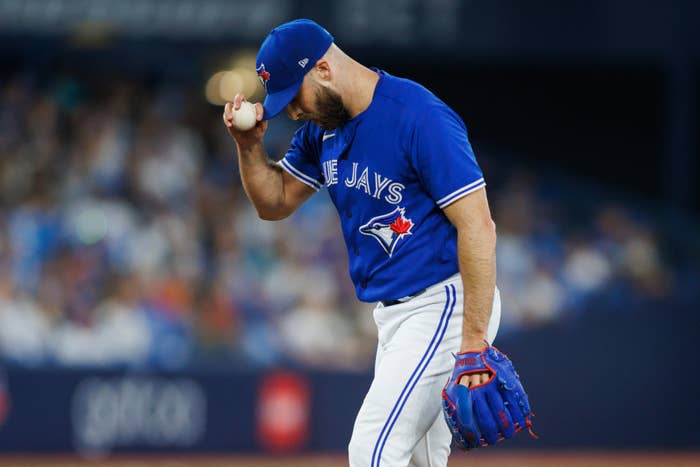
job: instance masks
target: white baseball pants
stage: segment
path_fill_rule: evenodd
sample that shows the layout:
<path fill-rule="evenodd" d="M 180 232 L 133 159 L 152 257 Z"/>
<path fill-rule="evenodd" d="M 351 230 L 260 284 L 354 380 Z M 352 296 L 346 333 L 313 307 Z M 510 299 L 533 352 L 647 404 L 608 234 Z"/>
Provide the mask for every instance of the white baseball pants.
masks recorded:
<path fill-rule="evenodd" d="M 441 392 L 451 374 L 454 364 L 453 354 L 459 351 L 462 337 L 463 289 L 460 275 L 456 274 L 444 281 L 429 287 L 424 293 L 405 302 L 386 307 L 379 303 L 374 310 L 374 318 L 378 328 L 378 342 L 374 378 L 356 419 L 349 447 L 349 462 L 351 467 L 446 467 L 451 443 L 451 434 L 442 415 Z M 499 292 L 496 288 L 488 332 L 488 339 L 491 344 L 496 336 L 500 322 L 501 306 Z"/>

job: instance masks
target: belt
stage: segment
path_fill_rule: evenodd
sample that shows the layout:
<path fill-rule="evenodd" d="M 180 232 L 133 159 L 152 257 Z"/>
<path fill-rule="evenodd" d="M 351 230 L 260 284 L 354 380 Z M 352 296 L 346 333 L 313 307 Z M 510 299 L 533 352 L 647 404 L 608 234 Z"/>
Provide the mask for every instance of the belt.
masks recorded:
<path fill-rule="evenodd" d="M 381 304 L 386 307 L 403 303 L 424 293 L 427 289 L 423 289 L 411 295 L 397 299 L 380 301 Z"/>

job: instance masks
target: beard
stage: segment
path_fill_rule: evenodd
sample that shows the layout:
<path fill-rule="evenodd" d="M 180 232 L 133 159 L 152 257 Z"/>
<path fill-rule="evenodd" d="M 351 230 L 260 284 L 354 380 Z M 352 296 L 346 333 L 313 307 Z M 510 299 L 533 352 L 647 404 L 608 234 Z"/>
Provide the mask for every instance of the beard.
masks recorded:
<path fill-rule="evenodd" d="M 333 130 L 343 125 L 351 119 L 350 113 L 345 106 L 340 95 L 335 91 L 319 86 L 315 92 L 316 102 L 315 102 L 317 110 L 311 119 L 315 121 L 322 128 L 327 131 Z"/>

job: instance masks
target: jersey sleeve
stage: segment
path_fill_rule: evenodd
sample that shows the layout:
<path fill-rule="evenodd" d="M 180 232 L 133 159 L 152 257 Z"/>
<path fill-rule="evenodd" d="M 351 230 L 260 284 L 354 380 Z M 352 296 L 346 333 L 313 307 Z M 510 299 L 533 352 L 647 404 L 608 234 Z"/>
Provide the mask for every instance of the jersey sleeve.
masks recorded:
<path fill-rule="evenodd" d="M 309 125 L 305 124 L 296 131 L 292 139 L 290 146 L 285 155 L 278 163 L 282 168 L 299 181 L 318 191 L 322 188 L 325 182 L 322 171 L 318 162 L 318 153 L 310 135 Z"/>
<path fill-rule="evenodd" d="M 466 127 L 460 117 L 445 104 L 437 106 L 433 106 L 416 120 L 412 142 L 411 154 L 413 165 L 424 188 L 440 208 L 444 208 L 459 199 L 485 186 L 483 174 L 477 162 L 467 135 Z"/>

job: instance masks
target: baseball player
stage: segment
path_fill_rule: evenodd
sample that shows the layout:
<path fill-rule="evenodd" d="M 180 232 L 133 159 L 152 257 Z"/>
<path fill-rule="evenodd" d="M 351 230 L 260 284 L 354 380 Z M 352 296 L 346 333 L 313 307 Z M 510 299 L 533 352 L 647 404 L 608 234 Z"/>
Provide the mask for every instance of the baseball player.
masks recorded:
<path fill-rule="evenodd" d="M 287 217 L 316 192 L 326 187 L 339 214 L 349 257 L 350 273 L 359 300 L 378 303 L 373 313 L 379 334 L 374 378 L 357 417 L 349 445 L 350 466 L 446 466 L 452 438 L 465 449 L 492 444 L 529 425 L 529 404 L 510 362 L 491 345 L 498 330 L 501 304 L 496 286 L 495 248 L 496 235 L 486 196 L 485 181 L 468 140 L 466 128 L 459 116 L 428 90 L 414 82 L 356 62 L 335 45 L 331 34 L 313 21 L 301 19 L 286 23 L 272 30 L 259 49 L 255 67 L 267 93 L 264 104 L 256 104 L 257 124 L 247 132 L 236 129 L 235 115 L 245 98 L 239 95 L 224 108 L 223 121 L 237 145 L 242 184 L 261 219 L 278 220 Z M 269 120 L 284 110 L 291 119 L 305 122 L 295 133 L 285 157 L 275 164 L 264 151 L 263 139 Z"/>

